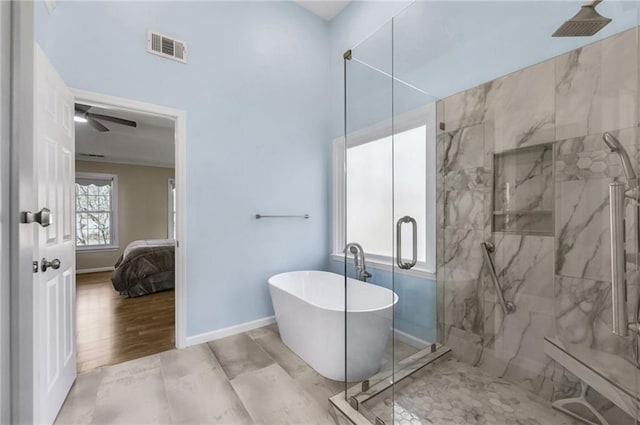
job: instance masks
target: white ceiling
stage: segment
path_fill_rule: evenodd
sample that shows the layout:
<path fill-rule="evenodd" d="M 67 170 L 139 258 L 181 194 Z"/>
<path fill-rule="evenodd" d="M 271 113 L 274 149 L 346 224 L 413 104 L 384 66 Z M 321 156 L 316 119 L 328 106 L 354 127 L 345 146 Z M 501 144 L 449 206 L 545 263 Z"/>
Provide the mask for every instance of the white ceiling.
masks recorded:
<path fill-rule="evenodd" d="M 349 4 L 350 0 L 334 1 L 336 0 L 324 0 L 326 1 L 318 0 L 312 1 L 298 0 L 294 0 L 297 4 L 328 21 L 332 20 L 336 16 Z"/>
<path fill-rule="evenodd" d="M 90 112 L 122 118 L 138 122 L 135 128 L 104 121 L 98 120 L 112 131 L 106 132 L 100 132 L 96 130 L 87 123 L 75 123 L 76 133 L 76 159 L 170 167 L 174 167 L 175 162 L 174 133 L 174 124 L 172 120 L 152 115 L 101 107 L 91 107 Z M 83 156 L 82 154 L 104 155 L 104 158 L 94 158 Z"/>

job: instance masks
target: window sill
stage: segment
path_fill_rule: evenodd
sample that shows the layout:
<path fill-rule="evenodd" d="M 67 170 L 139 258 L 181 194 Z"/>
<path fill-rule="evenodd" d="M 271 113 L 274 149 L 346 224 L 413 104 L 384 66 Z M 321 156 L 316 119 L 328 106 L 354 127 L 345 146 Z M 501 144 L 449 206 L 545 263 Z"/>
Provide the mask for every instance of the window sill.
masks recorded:
<path fill-rule="evenodd" d="M 427 269 L 417 266 L 409 270 L 403 270 L 394 266 L 394 264 L 387 260 L 383 260 L 375 258 L 367 258 L 366 263 L 369 268 L 387 271 L 392 271 L 398 274 L 436 280 L 436 276 L 435 272 L 427 270 Z M 342 262 L 344 261 L 344 254 L 338 254 L 334 253 L 330 255 L 331 260 Z M 347 260 L 350 264 L 354 264 L 353 258 L 349 257 Z"/>
<path fill-rule="evenodd" d="M 105 245 L 101 246 L 76 246 L 76 252 L 81 253 L 101 252 L 104 251 L 116 251 L 120 248 L 119 247 L 118 245 Z"/>

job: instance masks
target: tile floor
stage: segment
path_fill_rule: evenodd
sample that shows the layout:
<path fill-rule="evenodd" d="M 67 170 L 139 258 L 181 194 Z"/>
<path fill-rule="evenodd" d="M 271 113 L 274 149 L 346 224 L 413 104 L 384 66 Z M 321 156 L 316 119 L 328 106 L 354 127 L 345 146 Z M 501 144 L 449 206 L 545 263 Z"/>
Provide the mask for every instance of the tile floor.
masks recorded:
<path fill-rule="evenodd" d="M 172 350 L 96 370 L 79 375 L 56 420 L 56 424 L 266 424 L 333 424 L 328 408 L 328 398 L 344 390 L 344 384 L 326 379 L 315 372 L 281 342 L 276 325 L 267 327 L 182 350 Z"/>
<path fill-rule="evenodd" d="M 403 380 L 394 390 L 395 403 L 392 408 L 395 413 L 391 421 L 392 411 L 391 391 L 380 394 L 365 403 L 365 408 L 388 424 L 401 425 L 425 425 L 429 424 L 448 425 L 460 424 L 515 425 L 577 425 L 579 422 L 551 408 L 548 402 L 539 399 L 518 386 L 503 379 L 494 377 L 477 368 L 457 360 L 452 355 L 435 362 L 414 375 Z"/>
<path fill-rule="evenodd" d="M 344 390 L 344 384 L 323 378 L 281 342 L 276 324 L 245 333 L 181 350 L 172 350 L 80 374 L 60 412 L 55 424 L 234 424 L 296 425 L 335 424 L 329 413 L 328 398 Z M 395 418 L 391 419 L 391 400 L 389 392 L 384 392 L 365 403 L 366 408 L 389 424 L 407 425 L 446 424 L 472 424 L 567 425 L 575 423 L 518 387 L 452 358 L 447 358 L 402 381 L 395 391 Z M 408 355 L 418 351 L 396 340 L 396 349 Z"/>

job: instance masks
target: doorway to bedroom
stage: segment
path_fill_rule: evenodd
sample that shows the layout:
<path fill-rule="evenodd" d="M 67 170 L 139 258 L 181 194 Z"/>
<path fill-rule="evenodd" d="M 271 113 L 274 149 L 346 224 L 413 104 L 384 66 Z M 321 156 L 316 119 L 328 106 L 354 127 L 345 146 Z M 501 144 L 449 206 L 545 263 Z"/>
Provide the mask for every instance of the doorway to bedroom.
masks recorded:
<path fill-rule="evenodd" d="M 79 373 L 176 348 L 176 219 L 178 211 L 176 180 L 176 121 L 165 116 L 115 106 L 107 103 L 82 101 L 76 97 L 75 110 L 76 290 L 77 369 Z"/>

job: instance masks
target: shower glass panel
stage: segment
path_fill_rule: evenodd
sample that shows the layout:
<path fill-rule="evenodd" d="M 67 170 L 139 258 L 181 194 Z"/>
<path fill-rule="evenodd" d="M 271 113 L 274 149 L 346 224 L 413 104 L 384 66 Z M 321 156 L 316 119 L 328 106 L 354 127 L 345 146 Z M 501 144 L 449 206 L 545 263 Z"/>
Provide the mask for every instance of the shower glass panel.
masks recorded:
<path fill-rule="evenodd" d="M 371 422 L 388 424 L 414 420 L 424 423 L 575 423 L 575 417 L 600 424 L 637 424 L 640 411 L 638 345 L 639 314 L 637 192 L 631 189 L 618 152 L 612 152 L 602 139 L 607 132 L 620 141 L 636 171 L 640 173 L 639 2 L 606 0 L 596 10 L 613 21 L 592 37 L 551 38 L 551 34 L 581 8 L 582 2 L 490 1 L 414 2 L 356 48 L 346 63 L 346 238 L 362 240 L 372 284 L 392 290 L 398 297 L 391 318 L 375 324 L 390 335 L 377 374 L 347 383 L 347 401 Z M 347 360 L 359 357 L 357 336 L 364 326 L 347 313 Z M 612 261 L 617 261 L 621 272 L 612 284 Z M 354 302 L 356 293 L 347 287 L 347 302 Z M 366 181 L 378 190 L 365 191 Z M 372 200 L 367 207 L 359 199 Z"/>
<path fill-rule="evenodd" d="M 347 250 L 345 263 L 346 321 L 346 398 L 353 405 L 357 405 L 362 399 L 362 394 L 375 389 L 380 385 L 390 385 L 393 368 L 393 344 L 392 340 L 394 295 L 392 291 L 393 275 L 389 270 L 394 250 L 393 215 L 393 175 L 392 90 L 391 67 L 392 63 L 391 38 L 392 24 L 388 23 L 371 37 L 352 49 L 345 60 L 345 143 L 340 149 L 344 158 L 344 244 L 357 243 L 363 248 L 368 272 L 367 283 L 356 280 L 363 275 L 355 268 L 354 253 Z M 366 297 L 373 303 L 368 312 L 366 307 L 360 308 L 364 289 L 378 290 Z M 386 261 L 390 264 L 386 271 L 375 266 Z"/>

